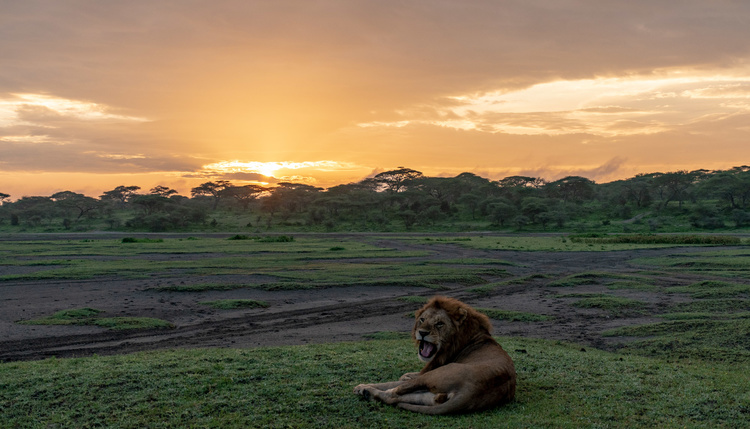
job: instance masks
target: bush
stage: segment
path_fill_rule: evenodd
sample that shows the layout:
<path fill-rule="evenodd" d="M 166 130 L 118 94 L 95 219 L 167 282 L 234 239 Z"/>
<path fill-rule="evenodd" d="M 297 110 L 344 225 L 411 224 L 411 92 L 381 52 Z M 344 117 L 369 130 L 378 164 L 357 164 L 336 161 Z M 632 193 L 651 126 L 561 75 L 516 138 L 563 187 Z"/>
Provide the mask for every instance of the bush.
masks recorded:
<path fill-rule="evenodd" d="M 251 237 L 247 235 L 238 234 L 228 238 L 228 240 L 242 240 L 257 239 L 257 237 Z"/>
<path fill-rule="evenodd" d="M 122 243 L 161 243 L 165 240 L 161 239 L 138 238 L 130 237 L 126 237 L 121 240 Z"/>
<path fill-rule="evenodd" d="M 291 236 L 282 235 L 278 236 L 273 236 L 263 237 L 259 238 L 258 242 L 293 242 L 294 240 L 295 239 Z"/>
<path fill-rule="evenodd" d="M 642 234 L 635 234 L 611 236 L 599 236 L 595 234 L 590 234 L 586 235 L 576 235 L 570 237 L 571 241 L 576 243 L 599 244 L 662 244 L 695 245 L 738 245 L 742 242 L 739 237 L 715 235 L 664 235 Z"/>
<path fill-rule="evenodd" d="M 732 219 L 734 222 L 736 227 L 741 227 L 750 226 L 750 213 L 739 209 L 735 209 L 732 213 Z"/>

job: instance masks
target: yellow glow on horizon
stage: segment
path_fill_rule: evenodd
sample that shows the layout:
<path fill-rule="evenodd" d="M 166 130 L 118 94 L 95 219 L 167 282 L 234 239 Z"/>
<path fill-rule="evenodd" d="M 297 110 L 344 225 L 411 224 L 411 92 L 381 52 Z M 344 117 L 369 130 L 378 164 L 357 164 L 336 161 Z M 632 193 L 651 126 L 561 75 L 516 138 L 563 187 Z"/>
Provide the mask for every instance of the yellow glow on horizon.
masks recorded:
<path fill-rule="evenodd" d="M 201 168 L 205 171 L 210 171 L 222 173 L 257 173 L 269 177 L 276 177 L 275 175 L 279 170 L 285 170 L 314 169 L 320 171 L 334 171 L 352 169 L 353 165 L 349 163 L 345 163 L 333 161 L 321 161 L 289 162 L 285 161 L 279 162 L 258 162 L 256 161 L 246 162 L 236 160 L 232 161 L 224 161 L 205 165 Z"/>

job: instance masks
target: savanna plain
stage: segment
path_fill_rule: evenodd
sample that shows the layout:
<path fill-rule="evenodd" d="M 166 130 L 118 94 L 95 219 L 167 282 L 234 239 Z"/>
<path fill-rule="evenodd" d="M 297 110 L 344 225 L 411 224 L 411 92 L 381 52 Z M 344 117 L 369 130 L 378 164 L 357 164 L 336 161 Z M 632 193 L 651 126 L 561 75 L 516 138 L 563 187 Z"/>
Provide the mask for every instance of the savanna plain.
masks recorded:
<path fill-rule="evenodd" d="M 516 427 L 593 428 L 750 427 L 750 241 L 745 235 L 592 235 L 471 233 L 202 234 L 82 233 L 74 234 L 10 234 L 0 237 L 0 428 L 175 427 L 416 427 L 455 428 Z M 461 299 L 491 317 L 497 338 L 514 360 L 519 378 L 516 399 L 506 406 L 479 414 L 437 417 L 418 415 L 358 398 L 351 391 L 358 383 L 387 381 L 421 368 L 409 334 L 414 310 L 436 293 Z"/>

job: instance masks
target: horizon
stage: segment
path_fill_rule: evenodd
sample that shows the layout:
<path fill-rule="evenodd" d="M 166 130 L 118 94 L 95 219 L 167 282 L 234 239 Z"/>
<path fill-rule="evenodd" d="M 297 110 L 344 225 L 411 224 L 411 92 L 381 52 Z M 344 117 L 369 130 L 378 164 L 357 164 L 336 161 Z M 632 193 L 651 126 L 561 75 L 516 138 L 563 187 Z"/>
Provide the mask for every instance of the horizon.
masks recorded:
<path fill-rule="evenodd" d="M 414 2 L 339 0 L 266 2 L 233 0 L 182 2 L 175 0 L 122 2 L 30 0 L 4 4 L 0 22 L 0 190 L 16 199 L 65 191 L 95 196 L 118 186 L 171 187 L 183 195 L 206 181 L 228 180 L 236 184 L 294 182 L 324 187 L 357 182 L 402 164 L 431 177 L 453 177 L 465 171 L 492 180 L 518 175 L 554 180 L 579 175 L 601 184 L 657 172 L 724 170 L 750 162 L 750 47 L 744 41 L 750 39 L 750 3 L 730 0 L 719 5 L 693 0 L 675 3 L 665 0 L 616 3 L 595 1 Z"/>
<path fill-rule="evenodd" d="M 125 183 L 101 190 L 99 193 L 87 194 L 68 189 L 63 189 L 47 194 L 26 195 L 16 196 L 11 195 L 4 201 L 10 203 L 15 202 L 22 198 L 29 197 L 49 197 L 58 192 L 70 191 L 90 197 L 99 198 L 106 192 L 114 189 L 120 186 L 135 186 L 139 188 L 135 195 L 147 195 L 154 188 L 158 186 L 164 186 L 158 184 L 146 187 L 135 184 L 123 184 Z M 639 173 L 631 177 L 616 179 L 606 182 L 599 182 L 588 177 L 575 175 L 558 177 L 552 180 L 549 180 L 543 177 L 523 175 L 524 174 L 517 175 L 505 176 L 498 179 L 492 179 L 478 175 L 477 176 L 488 180 L 491 182 L 498 182 L 506 178 L 516 176 L 522 176 L 540 179 L 546 184 L 568 177 L 582 177 L 591 181 L 598 185 L 616 182 L 622 180 L 629 180 L 641 175 L 678 173 L 687 170 L 680 170 L 678 171 L 671 171 Z M 354 184 L 373 177 L 377 174 L 374 173 L 355 182 L 341 183 L 337 183 L 324 187 L 317 186 L 324 192 L 335 186 L 349 184 Z M 272 183 L 258 181 L 254 181 L 249 184 L 258 184 L 272 190 L 276 187 L 275 185 L 286 181 L 276 180 Z M 738 165 L 727 169 L 717 170 L 697 169 L 687 172 L 707 171 L 711 173 L 722 171 L 726 171 L 738 168 L 750 168 L 744 165 Z M 175 189 L 177 196 L 183 196 L 192 198 L 191 188 L 184 191 Z M 438 176 L 422 175 L 428 179 L 434 177 L 441 178 L 454 178 L 462 174 L 471 172 L 463 172 L 453 176 Z M 230 180 L 226 180 L 233 186 L 243 186 L 248 183 L 234 183 Z M 296 183 L 305 184 L 299 182 L 286 182 L 289 183 Z M 273 179 L 271 176 L 266 179 Z M 0 196 L 4 193 L 0 191 Z M 397 167 L 400 168 L 409 168 L 407 167 Z M 0 201 L 1 206 L 3 201 Z"/>

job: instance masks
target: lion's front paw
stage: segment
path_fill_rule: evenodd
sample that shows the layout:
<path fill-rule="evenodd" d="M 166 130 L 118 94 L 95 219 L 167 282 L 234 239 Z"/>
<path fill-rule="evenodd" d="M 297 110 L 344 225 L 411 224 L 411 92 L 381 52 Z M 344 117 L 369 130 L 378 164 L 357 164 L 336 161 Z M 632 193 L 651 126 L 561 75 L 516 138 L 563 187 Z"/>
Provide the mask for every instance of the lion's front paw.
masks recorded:
<path fill-rule="evenodd" d="M 360 384 L 353 388 L 353 393 L 359 395 L 364 395 L 365 389 L 370 385 L 368 384 Z"/>

